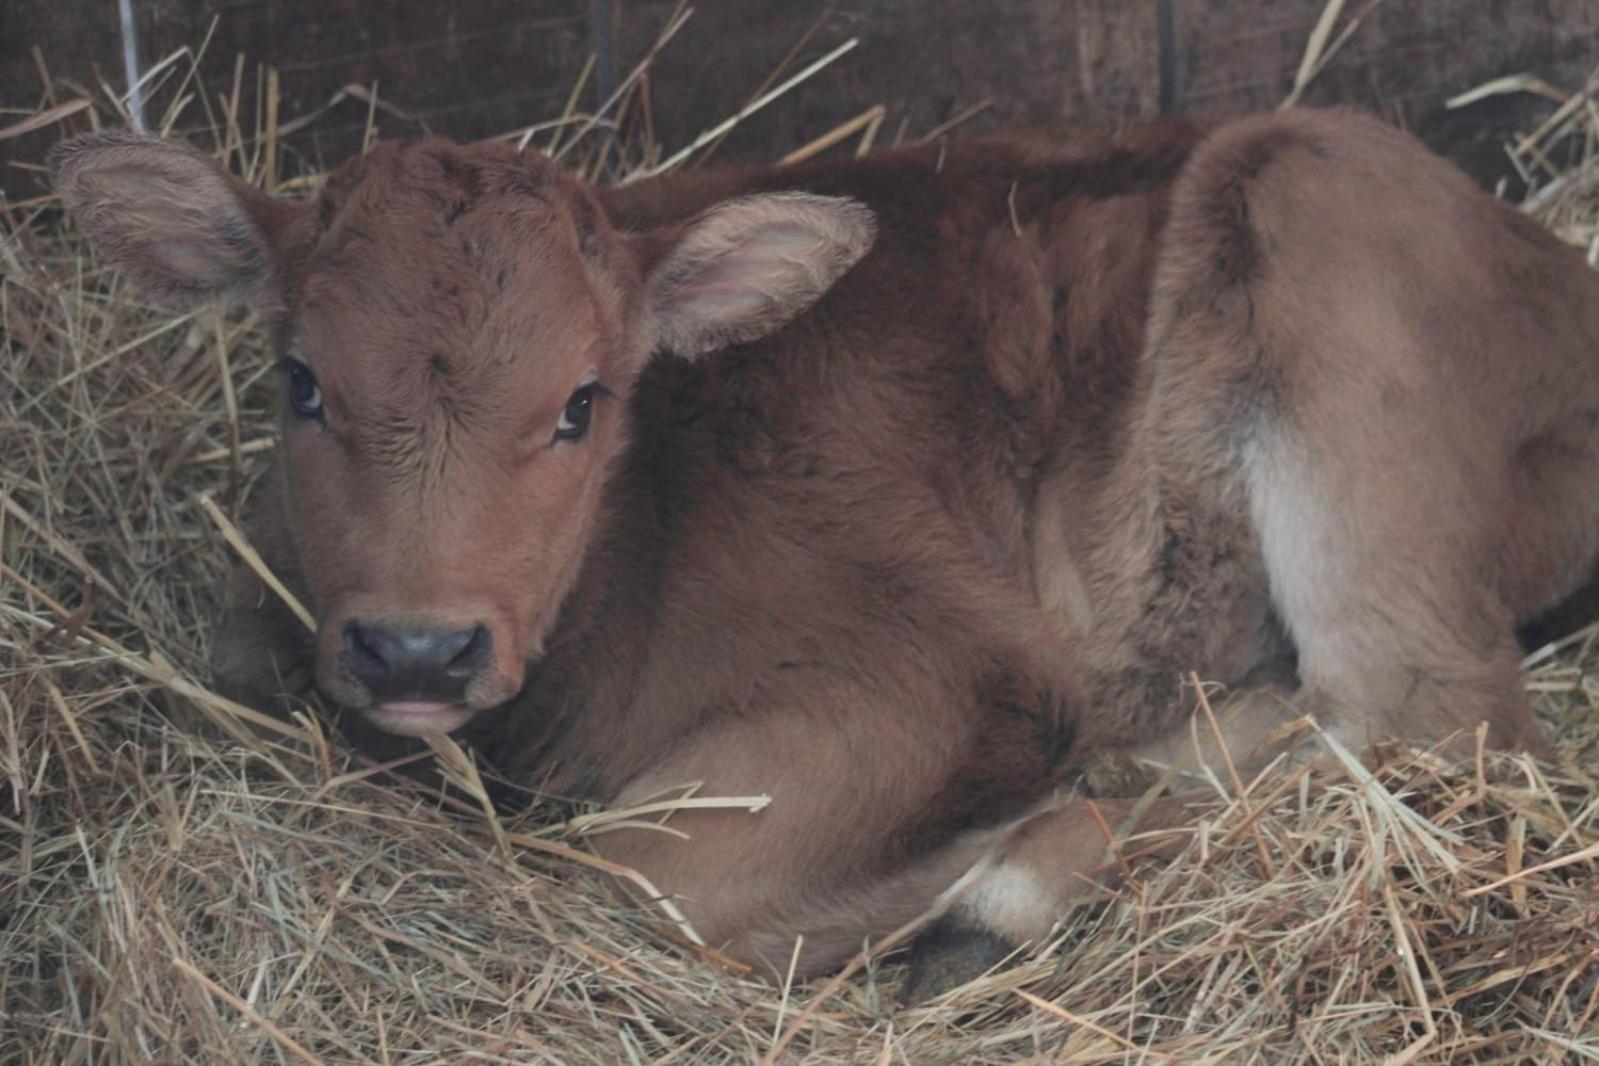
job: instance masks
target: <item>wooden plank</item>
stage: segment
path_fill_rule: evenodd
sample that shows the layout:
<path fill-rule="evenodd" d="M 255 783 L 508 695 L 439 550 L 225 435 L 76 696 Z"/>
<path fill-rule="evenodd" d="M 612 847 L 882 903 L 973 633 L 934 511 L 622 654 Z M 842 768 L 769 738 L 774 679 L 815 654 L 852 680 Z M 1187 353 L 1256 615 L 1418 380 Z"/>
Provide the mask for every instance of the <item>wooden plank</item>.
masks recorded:
<path fill-rule="evenodd" d="M 718 151 L 724 157 L 778 157 L 878 104 L 888 111 L 876 143 L 891 143 L 902 121 L 913 134 L 929 130 L 985 99 L 992 104 L 962 131 L 1067 122 L 1105 128 L 1157 113 L 1160 59 L 1154 0 L 840 0 L 795 62 L 800 65 L 854 35 L 862 46 L 843 62 L 735 130 Z M 236 54 L 278 67 L 284 119 L 314 110 L 345 84 L 378 82 L 380 96 L 457 138 L 483 137 L 557 114 L 588 53 L 587 0 L 458 0 L 446 6 L 395 0 L 135 0 L 146 63 L 203 37 L 213 15 L 218 21 L 203 80 L 213 94 L 228 90 Z M 1533 98 L 1499 97 L 1451 114 L 1441 109 L 1445 98 L 1495 76 L 1527 70 L 1558 86 L 1576 88 L 1599 62 L 1599 0 L 1458 0 L 1428 4 L 1386 0 L 1307 90 L 1306 103 L 1353 102 L 1410 127 L 1486 181 L 1505 171 L 1499 144 L 1550 106 Z M 651 80 L 653 121 L 663 144 L 675 148 L 743 103 L 826 8 L 822 0 L 697 0 L 695 17 L 661 57 Z M 1216 117 L 1273 107 L 1286 93 L 1325 0 L 1174 0 L 1173 100 L 1180 110 Z M 21 110 L 42 99 L 28 47 L 37 43 L 54 73 L 89 88 L 121 81 L 116 19 L 103 0 L 0 0 L 0 103 Z M 678 0 L 614 0 L 617 73 L 626 73 L 653 41 Z M 366 107 L 353 104 L 289 139 L 288 150 L 314 162 L 340 160 L 358 147 Z M 56 125 L 0 144 L 14 159 L 37 160 L 60 130 Z M 38 193 L 37 174 L 5 167 L 0 178 L 14 197 Z M 380 114 L 379 129 L 387 137 L 415 132 L 404 121 Z M 246 76 L 244 107 L 252 112 L 255 78 Z M 1365 8 L 1369 0 L 1348 0 L 1343 18 Z"/>

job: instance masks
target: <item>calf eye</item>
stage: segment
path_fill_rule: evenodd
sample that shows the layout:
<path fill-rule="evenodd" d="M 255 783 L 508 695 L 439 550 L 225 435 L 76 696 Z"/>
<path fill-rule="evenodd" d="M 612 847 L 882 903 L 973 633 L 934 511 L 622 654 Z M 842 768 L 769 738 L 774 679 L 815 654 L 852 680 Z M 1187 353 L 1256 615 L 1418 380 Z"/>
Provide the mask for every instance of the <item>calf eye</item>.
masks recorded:
<path fill-rule="evenodd" d="M 309 366 L 297 359 L 287 358 L 280 363 L 288 377 L 288 394 L 290 405 L 298 415 L 305 418 L 321 420 L 323 416 L 323 396 L 315 377 Z"/>
<path fill-rule="evenodd" d="M 558 422 L 553 438 L 558 441 L 574 441 L 579 439 L 587 432 L 590 422 L 594 397 L 599 387 L 595 382 L 589 381 L 578 387 L 572 394 Z"/>

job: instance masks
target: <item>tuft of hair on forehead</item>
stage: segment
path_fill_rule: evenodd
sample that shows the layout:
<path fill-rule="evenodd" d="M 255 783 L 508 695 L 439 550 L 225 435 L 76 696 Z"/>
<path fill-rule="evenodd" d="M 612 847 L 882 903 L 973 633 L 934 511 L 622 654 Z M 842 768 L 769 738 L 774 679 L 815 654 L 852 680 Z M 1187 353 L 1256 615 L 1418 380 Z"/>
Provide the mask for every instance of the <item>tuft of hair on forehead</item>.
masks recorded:
<path fill-rule="evenodd" d="M 450 225 L 488 200 L 503 198 L 552 202 L 558 188 L 571 184 L 556 165 L 538 152 L 521 152 L 504 142 L 461 145 L 442 138 L 431 137 L 408 143 L 384 142 L 334 171 L 325 184 L 318 202 L 319 227 L 324 233 L 336 229 L 344 218 L 366 206 L 385 211 L 398 203 L 425 204 L 432 208 L 433 217 L 443 226 Z"/>
<path fill-rule="evenodd" d="M 456 329 L 493 328 L 492 319 L 515 314 L 525 323 L 538 316 L 541 299 L 598 302 L 596 326 L 615 333 L 625 312 L 625 279 L 638 269 L 623 240 L 606 239 L 610 228 L 596 192 L 544 156 L 502 143 L 459 145 L 439 138 L 404 144 L 383 144 L 337 171 L 326 184 L 318 210 L 320 221 L 296 294 L 301 300 L 350 309 L 357 305 L 384 306 L 402 318 L 414 319 L 421 308 L 430 322 Z M 459 336 L 435 343 L 447 351 L 459 345 Z"/>

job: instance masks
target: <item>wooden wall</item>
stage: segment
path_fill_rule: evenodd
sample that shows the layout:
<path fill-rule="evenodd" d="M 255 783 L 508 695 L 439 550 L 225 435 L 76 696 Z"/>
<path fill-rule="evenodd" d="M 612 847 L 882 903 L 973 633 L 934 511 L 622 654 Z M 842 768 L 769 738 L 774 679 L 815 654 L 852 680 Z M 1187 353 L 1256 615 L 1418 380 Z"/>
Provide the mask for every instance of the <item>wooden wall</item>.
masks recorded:
<path fill-rule="evenodd" d="M 741 104 L 806 30 L 821 20 L 801 59 L 812 58 L 853 35 L 863 43 L 852 55 L 738 129 L 722 149 L 727 157 L 770 155 L 791 149 L 876 103 L 888 107 L 887 138 L 903 121 L 915 135 L 986 99 L 993 103 L 967 130 L 1065 119 L 1103 127 L 1158 113 L 1160 77 L 1154 0 L 727 0 L 697 0 L 692 20 L 660 57 L 651 79 L 652 114 L 661 141 L 676 146 Z M 464 138 L 485 136 L 557 114 L 591 46 L 590 0 L 134 0 L 145 62 L 201 39 L 216 20 L 203 71 L 211 93 L 227 92 L 237 53 L 247 58 L 246 97 L 258 62 L 279 68 L 285 119 L 318 107 L 344 84 L 378 82 L 380 95 L 440 131 Z M 1525 97 L 1494 100 L 1453 114 L 1442 111 L 1446 97 L 1498 75 L 1528 70 L 1559 86 L 1577 89 L 1599 61 L 1599 0 L 1383 0 L 1308 93 L 1309 103 L 1353 102 L 1404 123 L 1488 182 L 1505 169 L 1500 145 L 1514 128 L 1553 106 Z M 1215 117 L 1273 106 L 1283 97 L 1325 0 L 1170 0 L 1175 47 L 1170 53 L 1171 97 L 1176 109 Z M 60 89 L 123 84 L 115 0 L 0 0 L 0 103 L 13 110 L 35 106 L 41 94 L 31 47 L 37 45 Z M 677 0 L 604 0 L 613 21 L 616 69 L 624 74 L 649 47 Z M 356 146 L 366 109 L 351 101 L 290 141 L 294 150 L 313 163 L 335 162 Z M 37 159 L 54 132 L 0 142 L 0 151 L 13 160 Z M 14 197 L 36 176 L 8 165 L 3 181 Z M 416 127 L 385 116 L 379 126 L 386 135 L 403 135 Z M 1369 0 L 1347 0 L 1349 13 L 1368 7 Z"/>

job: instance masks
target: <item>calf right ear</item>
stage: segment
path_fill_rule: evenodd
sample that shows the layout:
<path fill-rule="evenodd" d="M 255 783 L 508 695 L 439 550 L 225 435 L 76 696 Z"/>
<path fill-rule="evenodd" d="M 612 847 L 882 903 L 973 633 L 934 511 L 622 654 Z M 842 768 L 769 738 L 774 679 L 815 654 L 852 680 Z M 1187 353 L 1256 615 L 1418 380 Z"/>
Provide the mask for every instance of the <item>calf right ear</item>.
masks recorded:
<path fill-rule="evenodd" d="M 717 205 L 679 233 L 663 257 L 651 267 L 648 283 L 655 343 L 683 357 L 692 357 L 766 336 L 814 304 L 873 246 L 876 228 L 873 212 L 858 201 L 799 192 L 782 192 L 747 196 Z"/>
<path fill-rule="evenodd" d="M 189 305 L 211 300 L 258 301 L 264 297 L 273 273 L 268 229 L 280 209 L 271 197 L 230 174 L 209 157 L 189 145 L 124 133 L 102 132 L 64 141 L 52 151 L 49 162 L 52 184 L 104 258 L 127 270 L 141 285 L 170 303 Z"/>

